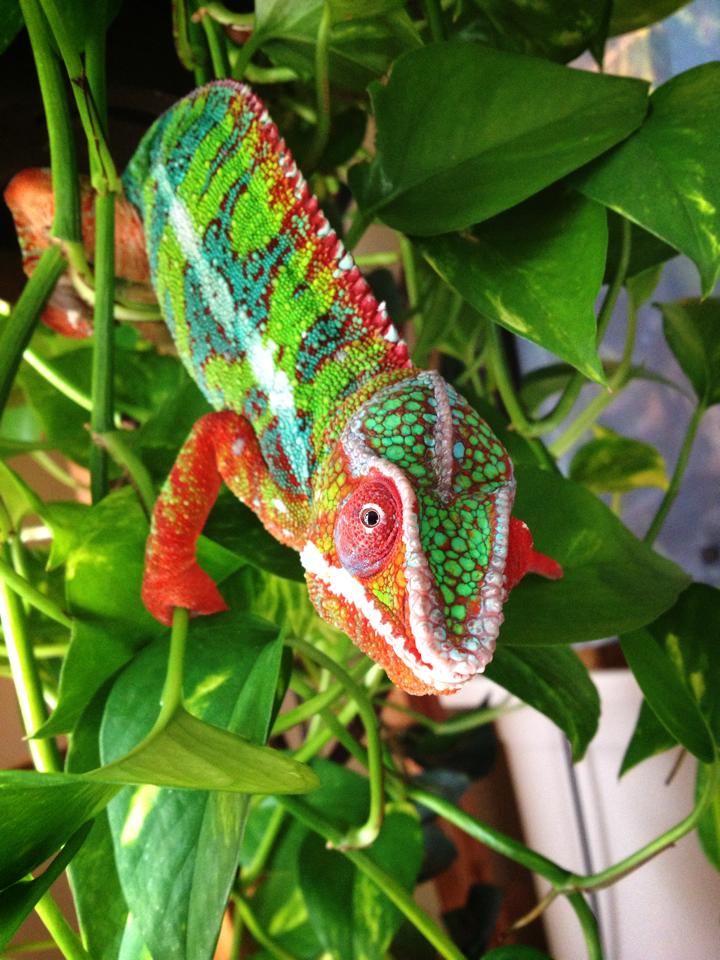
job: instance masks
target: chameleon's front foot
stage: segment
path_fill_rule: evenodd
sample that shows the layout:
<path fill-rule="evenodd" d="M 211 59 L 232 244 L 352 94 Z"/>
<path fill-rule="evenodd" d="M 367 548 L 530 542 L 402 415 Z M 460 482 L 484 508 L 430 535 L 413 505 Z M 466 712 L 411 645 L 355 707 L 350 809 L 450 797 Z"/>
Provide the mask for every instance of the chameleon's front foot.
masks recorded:
<path fill-rule="evenodd" d="M 194 562 L 181 570 L 167 559 L 155 562 L 148 558 L 142 588 L 142 599 L 147 609 L 154 617 L 167 626 L 172 626 L 173 608 L 177 607 L 188 609 L 192 615 L 208 615 L 224 611 L 228 608 L 216 585 L 210 576 Z"/>

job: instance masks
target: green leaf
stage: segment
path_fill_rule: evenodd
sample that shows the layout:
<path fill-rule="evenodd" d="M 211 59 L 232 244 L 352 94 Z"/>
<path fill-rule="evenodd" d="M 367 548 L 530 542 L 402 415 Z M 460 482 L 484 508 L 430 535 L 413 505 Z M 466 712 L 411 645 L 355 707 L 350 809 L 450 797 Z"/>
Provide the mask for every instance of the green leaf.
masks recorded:
<path fill-rule="evenodd" d="M 18 0 L 3 0 L 0 4 L 0 55 L 6 50 L 23 26 L 23 20 L 19 5 Z"/>
<path fill-rule="evenodd" d="M 707 407 L 720 402 L 720 299 L 714 298 L 703 301 L 691 299 L 658 305 L 663 315 L 665 336 L 669 346 L 692 385 L 699 400 Z"/>
<path fill-rule="evenodd" d="M 677 745 L 677 740 L 660 721 L 646 700 L 642 701 L 634 730 L 625 752 L 619 772 L 619 777 L 646 759 L 663 752 Z"/>
<path fill-rule="evenodd" d="M 707 858 L 716 870 L 720 871 L 720 790 L 715 789 L 710 802 L 701 815 L 697 828 L 700 845 Z M 716 759 L 714 765 L 698 764 L 696 791 L 696 795 L 698 799 L 704 794 L 710 777 L 717 784 L 719 763 Z"/>
<path fill-rule="evenodd" d="M 597 428 L 598 436 L 577 450 L 570 464 L 569 475 L 572 480 L 582 484 L 595 493 L 624 493 L 639 487 L 656 487 L 667 490 L 668 481 L 664 459 L 654 447 L 646 443 L 619 435 L 606 428 Z"/>
<path fill-rule="evenodd" d="M 419 247 L 438 274 L 481 313 L 571 363 L 587 376 L 600 382 L 604 381 L 596 347 L 595 302 L 602 283 L 607 241 L 606 217 L 601 207 L 555 191 L 549 191 L 481 225 L 465 236 L 450 235 L 425 239 Z"/>
<path fill-rule="evenodd" d="M 682 593 L 674 607 L 649 627 L 621 638 L 623 651 L 651 708 L 670 733 L 691 752 L 705 762 L 710 762 L 720 742 L 720 691 L 715 680 L 720 674 L 720 649 L 709 625 L 720 621 L 720 591 L 706 585 L 695 583 Z"/>
<path fill-rule="evenodd" d="M 155 960 L 210 956 L 236 869 L 246 801 L 235 794 L 180 791 L 145 786 L 122 792 L 108 810 L 120 879 L 130 909 Z M 239 614 L 226 614 L 215 618 L 192 621 L 184 682 L 187 705 L 206 722 L 191 722 L 196 738 L 191 751 L 207 754 L 221 727 L 244 736 L 254 744 L 264 743 L 268 735 L 283 648 L 277 631 L 258 619 Z M 148 733 L 155 716 L 167 658 L 166 646 L 158 642 L 145 649 L 119 677 L 108 701 L 102 733 L 102 750 L 105 761 L 125 753 Z M 244 767 L 238 770 L 237 745 L 220 743 L 221 754 L 215 757 L 216 777 L 231 774 L 254 780 L 260 789 L 269 785 L 258 783 L 258 747 L 253 745 Z M 164 751 L 157 763 L 187 773 L 197 764 L 194 757 L 172 761 Z M 269 787 L 281 791 L 290 784 L 273 782 Z M 167 831 L 171 823 L 182 823 L 182 830 Z M 234 648 L 228 647 L 228 637 L 238 638 Z M 288 764 L 283 755 L 266 752 Z M 156 851 L 149 860 L 147 850 Z"/>
<path fill-rule="evenodd" d="M 517 645 L 569 643 L 606 637 L 637 628 L 653 620 L 673 603 L 688 581 L 684 572 L 637 539 L 604 504 L 586 489 L 559 475 L 521 464 L 516 464 L 517 492 L 513 514 L 527 523 L 534 537 L 536 548 L 557 560 L 564 568 L 564 578 L 553 583 L 530 574 L 513 590 L 505 606 L 505 622 L 501 630 L 501 642 Z"/>
<path fill-rule="evenodd" d="M 369 15 L 361 19 L 336 20 L 330 31 L 328 51 L 330 79 L 333 85 L 344 89 L 362 91 L 374 79 L 384 74 L 394 59 L 402 53 L 419 45 L 420 41 L 413 23 L 404 10 L 391 10 L 383 15 Z M 255 6 L 256 25 L 253 42 L 265 52 L 275 64 L 290 67 L 306 80 L 315 75 L 315 50 L 323 7 L 323 0 L 258 0 Z"/>
<path fill-rule="evenodd" d="M 613 0 L 609 35 L 613 36 L 641 29 L 665 18 L 687 4 L 690 0 Z"/>
<path fill-rule="evenodd" d="M 619 142 L 640 124 L 647 107 L 645 82 L 594 74 L 469 43 L 436 43 L 405 55 L 396 62 L 387 86 L 375 84 L 371 90 L 377 128 L 376 156 L 370 168 L 351 168 L 351 187 L 366 214 L 379 216 L 389 225 L 410 234 L 429 236 L 456 230 L 487 219 L 529 197 Z"/>
<path fill-rule="evenodd" d="M 71 863 L 68 873 L 83 941 L 93 960 L 117 960 L 128 919 L 128 910 L 118 876 L 107 810 L 103 810 L 95 818 L 87 839 Z M 106 683 L 94 697 L 76 726 L 69 744 L 67 766 L 69 773 L 81 773 L 101 766 L 99 732 L 110 683 Z"/>
<path fill-rule="evenodd" d="M 63 774 L 42 774 L 29 771 L 1 771 L 0 776 L 0 850 L 4 851 L 0 864 L 0 890 L 22 879 L 54 853 L 84 824 L 104 808 L 117 791 L 117 787 L 107 784 L 86 782 Z"/>
<path fill-rule="evenodd" d="M 36 905 L 66 868 L 84 842 L 90 829 L 90 824 L 85 824 L 69 839 L 61 851 L 40 876 L 33 879 L 23 879 L 2 891 L 2 902 L 0 906 L 0 951 L 7 945 Z"/>
<path fill-rule="evenodd" d="M 332 956 L 356 958 L 360 960 L 382 960 L 402 919 L 400 912 L 378 889 L 374 883 L 336 851 L 327 850 L 321 838 L 314 834 L 308 834 L 299 851 L 299 882 L 312 927 L 323 948 Z M 370 859 L 387 871 L 407 890 L 412 890 L 420 865 L 422 854 L 422 838 L 417 818 L 396 809 L 388 813 L 379 836 L 367 852 Z"/>
<path fill-rule="evenodd" d="M 486 670 L 487 676 L 532 707 L 544 714 L 564 732 L 570 743 L 574 760 L 579 762 L 596 732 L 600 714 L 599 696 L 586 667 L 572 649 L 561 647 L 513 647 L 501 641 L 497 648 L 492 662 Z"/>
<path fill-rule="evenodd" d="M 522 0 L 473 0 L 479 14 L 463 32 L 463 37 L 471 38 L 501 49 L 539 56 L 562 62 L 572 60 L 586 49 L 593 38 L 600 32 L 604 22 L 606 5 L 604 0 L 537 0 L 530 5 Z"/>
<path fill-rule="evenodd" d="M 707 63 L 680 74 L 658 88 L 650 98 L 651 109 L 646 120 L 638 131 L 609 155 L 599 160 L 578 177 L 576 184 L 584 194 L 618 212 L 690 257 L 698 267 L 703 294 L 710 293 L 720 272 L 720 179 L 715 165 L 720 145 L 720 63 Z"/>

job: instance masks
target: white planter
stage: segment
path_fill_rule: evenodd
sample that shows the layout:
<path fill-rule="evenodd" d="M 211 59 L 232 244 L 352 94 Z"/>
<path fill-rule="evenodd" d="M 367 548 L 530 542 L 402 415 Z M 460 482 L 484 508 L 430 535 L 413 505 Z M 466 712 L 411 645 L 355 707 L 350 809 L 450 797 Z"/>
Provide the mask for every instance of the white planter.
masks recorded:
<path fill-rule="evenodd" d="M 618 780 L 617 773 L 642 697 L 629 670 L 604 670 L 593 673 L 603 703 L 600 728 L 583 761 L 574 767 L 578 804 L 575 800 L 563 735 L 544 716 L 529 708 L 512 712 L 498 722 L 497 730 L 506 750 L 528 845 L 569 868 L 585 873 L 578 807 L 584 820 L 593 873 L 622 859 L 685 817 L 691 811 L 696 763 L 687 757 L 669 787 L 664 784 L 676 756 L 675 750 L 647 761 Z M 720 957 L 720 877 L 706 861 L 693 834 L 633 873 L 596 896 L 606 960 L 713 960 Z M 580 960 L 586 956 L 583 938 L 571 908 L 561 899 L 545 913 L 547 935 L 553 960 Z M 484 690 L 475 685 L 468 694 L 474 704 L 495 685 L 482 679 Z M 463 705 L 458 698 L 447 698 L 445 706 L 457 709 Z M 548 890 L 540 880 L 537 891 L 540 897 Z"/>

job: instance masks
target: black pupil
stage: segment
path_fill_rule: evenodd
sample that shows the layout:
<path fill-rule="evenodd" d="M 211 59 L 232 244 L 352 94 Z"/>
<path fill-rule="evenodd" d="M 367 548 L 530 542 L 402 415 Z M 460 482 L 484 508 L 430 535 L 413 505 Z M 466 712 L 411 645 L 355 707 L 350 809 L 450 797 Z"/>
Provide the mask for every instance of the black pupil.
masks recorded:
<path fill-rule="evenodd" d="M 371 509 L 364 512 L 362 518 L 364 525 L 370 527 L 374 527 L 379 523 L 380 517 L 377 511 Z"/>

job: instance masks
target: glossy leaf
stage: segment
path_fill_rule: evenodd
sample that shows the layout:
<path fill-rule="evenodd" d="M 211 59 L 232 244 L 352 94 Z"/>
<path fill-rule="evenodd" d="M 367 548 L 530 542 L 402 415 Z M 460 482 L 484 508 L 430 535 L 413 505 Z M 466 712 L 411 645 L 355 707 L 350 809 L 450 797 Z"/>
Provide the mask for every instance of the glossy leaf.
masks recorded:
<path fill-rule="evenodd" d="M 701 815 L 697 828 L 700 844 L 709 862 L 720 872 L 720 790 L 715 789 L 709 804 Z M 716 759 L 714 765 L 698 764 L 696 792 L 698 798 L 702 796 L 706 789 L 708 780 L 712 778 L 717 787 L 720 762 Z"/>
<path fill-rule="evenodd" d="M 672 736 L 703 761 L 710 762 L 720 742 L 720 695 L 715 680 L 720 674 L 720 652 L 713 631 L 707 627 L 720 619 L 720 590 L 698 583 L 691 585 L 680 597 L 674 607 L 650 627 L 621 638 L 623 651 L 651 708 Z"/>
<path fill-rule="evenodd" d="M 462 35 L 501 49 L 543 57 L 562 62 L 572 60 L 584 50 L 602 29 L 606 5 L 604 0 L 537 0 L 531 5 L 518 0 L 473 0 L 478 12 Z"/>
<path fill-rule="evenodd" d="M 245 799 L 228 793 L 191 792 L 144 786 L 121 793 L 109 811 L 119 876 L 130 909 L 154 958 L 207 957 L 212 950 L 236 868 L 245 810 Z M 219 733 L 228 743 L 218 743 L 214 776 L 232 774 L 244 778 L 250 788 L 267 789 L 259 780 L 257 746 L 252 746 L 243 768 L 234 760 L 238 747 L 220 727 L 241 734 L 254 744 L 263 743 L 268 735 L 283 647 L 274 627 L 242 614 L 226 614 L 215 618 L 192 621 L 184 682 L 188 706 L 204 720 L 190 723 L 196 738 L 190 749 L 206 756 Z M 108 700 L 102 732 L 102 755 L 106 762 L 126 752 L 147 733 L 155 715 L 166 663 L 167 647 L 159 642 L 145 649 L 121 675 Z M 173 760 L 163 751 L 156 764 L 187 777 L 196 762 L 195 756 Z M 290 784 L 274 781 L 269 785 L 275 792 L 285 790 Z M 168 835 L 167 823 L 182 823 L 183 829 Z M 288 761 L 275 751 L 267 753 L 284 761 L 277 776 L 282 775 Z M 228 646 L 229 637 L 237 638 L 234 649 Z M 146 851 L 156 851 L 149 861 Z"/>
<path fill-rule="evenodd" d="M 382 960 L 403 916 L 368 877 L 336 851 L 327 850 L 321 838 L 314 834 L 308 834 L 299 851 L 299 881 L 311 924 L 322 946 L 333 956 L 357 958 L 361 960 Z M 420 867 L 422 852 L 421 832 L 417 820 L 408 813 L 398 810 L 388 812 L 379 837 L 366 852 L 370 859 L 389 873 L 407 890 L 412 890 Z"/>
<path fill-rule="evenodd" d="M 617 434 L 605 428 L 598 428 L 596 437 L 578 449 L 570 463 L 569 475 L 572 480 L 585 486 L 596 493 L 624 493 L 640 487 L 656 487 L 666 490 L 668 481 L 664 460 L 658 451 L 649 444 Z"/>
<path fill-rule="evenodd" d="M 513 514 L 527 523 L 534 537 L 536 548 L 554 558 L 564 567 L 562 580 L 551 582 L 530 574 L 512 592 L 504 608 L 505 621 L 500 634 L 500 642 L 516 645 L 569 643 L 611 636 L 649 623 L 671 606 L 688 581 L 684 572 L 637 539 L 605 505 L 586 489 L 559 475 L 521 464 L 516 464 L 517 492 Z"/>
<path fill-rule="evenodd" d="M 677 745 L 678 741 L 660 721 L 646 700 L 642 701 L 635 727 L 623 757 L 619 772 L 620 776 L 650 757 L 666 751 Z"/>
<path fill-rule="evenodd" d="M 91 783 L 63 774 L 43 774 L 27 771 L 2 771 L 0 775 L 0 849 L 3 853 L 0 859 L 0 890 L 19 881 L 54 853 L 85 823 L 102 810 L 117 792 L 117 786 L 99 783 Z"/>
<path fill-rule="evenodd" d="M 699 400 L 706 406 L 720 403 L 720 299 L 712 298 L 704 301 L 696 300 L 677 301 L 659 305 L 663 315 L 665 337 L 678 362 L 691 383 Z"/>
<path fill-rule="evenodd" d="M 330 32 L 328 52 L 330 79 L 335 86 L 351 90 L 362 90 L 374 79 L 384 74 L 393 60 L 403 52 L 418 46 L 420 42 L 413 24 L 404 10 L 394 9 L 382 14 L 369 14 L 361 19 L 337 16 Z M 259 0 L 255 6 L 257 43 L 275 64 L 289 67 L 307 80 L 315 74 L 315 48 L 323 7 L 323 0 Z"/>
<path fill-rule="evenodd" d="M 96 815 L 89 834 L 70 866 L 68 874 L 83 941 L 94 960 L 117 960 L 128 922 L 128 909 L 119 880 L 107 810 Z M 101 766 L 99 734 L 106 699 L 111 685 L 111 680 L 96 694 L 73 731 L 67 757 L 67 768 L 70 773 L 81 773 Z"/>
<path fill-rule="evenodd" d="M 471 234 L 428 238 L 420 243 L 420 248 L 439 275 L 481 313 L 571 363 L 588 377 L 600 381 L 604 380 L 596 348 L 595 303 L 602 281 L 607 241 L 606 217 L 600 205 L 580 201 L 557 191 L 549 191 L 475 228 Z"/>
<path fill-rule="evenodd" d="M 377 128 L 376 156 L 371 167 L 351 168 L 351 186 L 366 214 L 377 214 L 389 225 L 410 234 L 429 236 L 464 228 L 487 219 L 529 197 L 622 140 L 641 123 L 646 107 L 646 85 L 640 81 L 593 74 L 469 43 L 435 43 L 399 58 L 386 86 L 373 85 L 371 92 Z"/>
<path fill-rule="evenodd" d="M 52 885 L 64 871 L 85 840 L 91 825 L 86 823 L 67 842 L 61 851 L 39 876 L 31 880 L 22 880 L 3 890 L 0 905 L 0 951 L 7 945 L 38 902 L 48 891 Z"/>
<path fill-rule="evenodd" d="M 636 133 L 609 155 L 600 159 L 578 178 L 577 185 L 586 195 L 618 212 L 690 257 L 698 267 L 703 294 L 710 293 L 720 272 L 720 178 L 717 174 L 715 159 L 720 149 L 720 62 L 701 65 L 675 77 L 655 90 L 650 100 L 651 108 L 647 119 Z"/>
<path fill-rule="evenodd" d="M 613 0 L 609 32 L 611 36 L 638 30 L 663 19 L 687 4 L 690 0 Z"/>
<path fill-rule="evenodd" d="M 486 675 L 523 701 L 548 717 L 566 734 L 571 747 L 574 761 L 581 759 L 596 732 L 600 714 L 600 705 L 598 693 L 586 667 L 572 649 L 557 646 L 549 647 L 514 647 L 500 641 L 493 660 L 486 670 Z"/>

